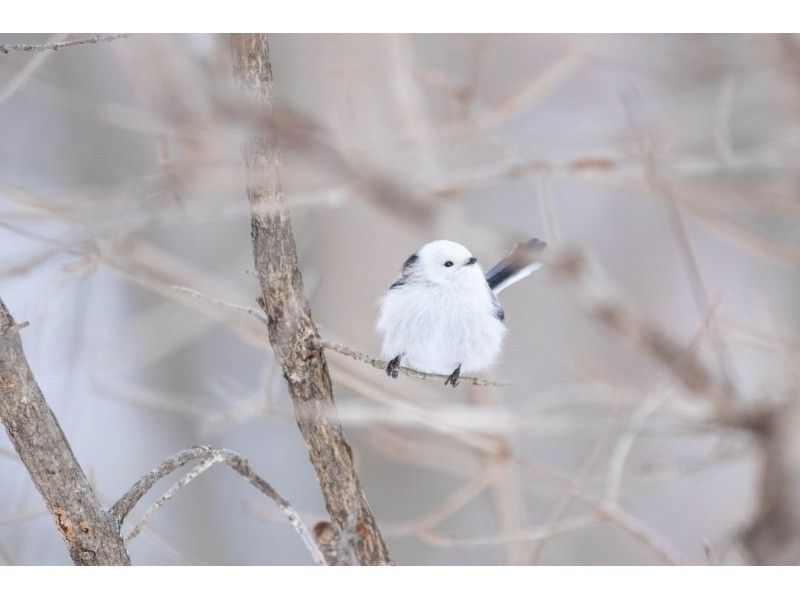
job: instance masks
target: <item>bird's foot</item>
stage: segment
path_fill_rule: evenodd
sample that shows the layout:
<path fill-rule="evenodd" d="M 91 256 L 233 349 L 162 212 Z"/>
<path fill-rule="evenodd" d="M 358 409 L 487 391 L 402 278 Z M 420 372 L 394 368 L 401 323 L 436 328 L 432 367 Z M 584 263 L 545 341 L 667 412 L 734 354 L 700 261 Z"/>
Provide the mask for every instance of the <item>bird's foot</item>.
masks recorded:
<path fill-rule="evenodd" d="M 447 378 L 445 381 L 445 386 L 449 384 L 454 388 L 459 384 L 461 365 L 459 365 Z"/>
<path fill-rule="evenodd" d="M 387 365 L 385 370 L 388 376 L 392 378 L 397 378 L 399 371 L 401 355 L 397 355 L 396 357 L 389 361 Z"/>

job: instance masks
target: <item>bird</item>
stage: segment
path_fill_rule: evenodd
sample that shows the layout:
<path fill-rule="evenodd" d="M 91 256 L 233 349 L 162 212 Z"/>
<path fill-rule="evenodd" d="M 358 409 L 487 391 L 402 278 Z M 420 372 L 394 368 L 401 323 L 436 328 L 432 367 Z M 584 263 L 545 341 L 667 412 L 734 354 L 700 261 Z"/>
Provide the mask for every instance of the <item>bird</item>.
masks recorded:
<path fill-rule="evenodd" d="M 397 378 L 400 366 L 446 376 L 445 385 L 458 386 L 460 375 L 484 370 L 493 364 L 499 356 L 506 333 L 505 314 L 497 298 L 499 292 L 529 275 L 542 266 L 538 258 L 547 245 L 543 241 L 534 238 L 518 244 L 499 262 L 484 273 L 476 258 L 464 245 L 448 240 L 438 240 L 427 243 L 406 259 L 398 276 L 380 300 L 376 330 L 382 337 L 381 358 L 387 362 L 386 373 L 392 378 Z"/>

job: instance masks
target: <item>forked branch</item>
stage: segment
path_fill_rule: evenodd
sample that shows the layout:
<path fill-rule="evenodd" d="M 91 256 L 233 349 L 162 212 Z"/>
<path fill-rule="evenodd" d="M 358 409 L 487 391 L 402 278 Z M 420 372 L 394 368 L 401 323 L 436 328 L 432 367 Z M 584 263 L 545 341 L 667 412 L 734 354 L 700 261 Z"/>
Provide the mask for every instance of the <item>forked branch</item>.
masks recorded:
<path fill-rule="evenodd" d="M 243 456 L 231 450 L 209 446 L 197 446 L 179 452 L 167 459 L 136 482 L 111 508 L 110 513 L 119 527 L 127 516 L 146 493 L 161 479 L 184 465 L 201 459 L 207 466 L 200 470 L 193 470 L 192 479 L 207 469 L 216 462 L 223 462 L 243 477 L 253 486 L 273 501 L 280 508 L 305 544 L 316 564 L 325 565 L 326 561 L 312 535 L 294 508 L 267 482 L 253 471 L 248 462 Z M 185 477 L 166 492 L 147 512 L 151 514 L 191 480 Z M 134 528 L 135 532 L 146 520 L 148 516 Z"/>

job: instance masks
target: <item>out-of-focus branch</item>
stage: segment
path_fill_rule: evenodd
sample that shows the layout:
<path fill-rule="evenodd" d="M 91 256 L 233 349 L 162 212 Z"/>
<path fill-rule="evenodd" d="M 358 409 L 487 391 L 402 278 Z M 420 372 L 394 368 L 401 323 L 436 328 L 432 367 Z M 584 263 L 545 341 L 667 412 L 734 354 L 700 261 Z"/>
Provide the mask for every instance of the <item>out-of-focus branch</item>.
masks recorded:
<path fill-rule="evenodd" d="M 201 460 L 209 466 L 219 461 L 224 462 L 257 489 L 277 504 L 303 541 L 317 564 L 325 564 L 326 562 L 319 548 L 297 512 L 271 485 L 253 471 L 245 458 L 234 451 L 206 446 L 198 446 L 183 450 L 170 457 L 137 481 L 110 509 L 110 513 L 119 527 L 141 498 L 161 479 L 181 467 L 193 461 Z M 183 478 L 157 501 L 155 505 L 163 504 L 190 481 Z M 194 477 L 208 468 L 208 466 L 196 473 Z M 150 513 L 156 509 L 150 509 Z"/>
<path fill-rule="evenodd" d="M 311 461 L 316 471 L 328 512 L 341 534 L 350 518 L 355 518 L 359 541 L 355 550 L 360 564 L 390 564 L 389 556 L 356 472 L 350 447 L 345 440 L 335 409 L 331 382 L 324 354 L 315 344 L 318 334 L 304 292 L 290 218 L 280 184 L 281 155 L 274 135 L 249 138 L 243 149 L 248 175 L 248 195 L 252 212 L 251 229 L 255 267 L 262 289 L 262 305 L 268 317 L 268 335 L 277 359 L 283 370 L 294 405 L 297 422 L 306 443 Z M 274 112 L 273 85 L 267 37 L 263 34 L 231 35 L 231 46 L 234 71 L 246 96 L 260 105 L 266 114 Z"/>
<path fill-rule="evenodd" d="M 795 399 L 762 411 L 760 422 L 753 425 L 761 458 L 758 502 L 755 514 L 746 528 L 740 535 L 749 562 L 760 565 L 797 565 L 800 561 L 800 450 L 797 445 L 800 434 L 800 405 Z"/>
<path fill-rule="evenodd" d="M 80 565 L 128 565 L 130 561 L 115 521 L 103 508 L 88 481 L 53 413 L 50 409 L 28 365 L 17 326 L 0 298 L 0 417 L 17 452 L 55 520 L 57 526 L 67 544 L 73 563 Z"/>
<path fill-rule="evenodd" d="M 586 255 L 575 249 L 565 249 L 554 256 L 548 270 L 569 284 L 575 295 L 586 312 L 613 332 L 638 347 L 663 366 L 690 392 L 709 401 L 719 414 L 739 400 L 733 390 L 724 391 L 715 377 L 694 355 L 689 349 L 655 324 L 647 319 L 619 298 L 612 287 L 605 281 Z"/>
<path fill-rule="evenodd" d="M 40 44 L 0 44 L 0 53 L 40 51 L 55 51 L 67 47 L 89 44 L 94 44 L 111 41 L 128 37 L 130 33 L 117 33 L 113 34 L 98 34 L 81 39 L 71 40 L 61 42 Z"/>
<path fill-rule="evenodd" d="M 796 400 L 755 402 L 743 400 L 730 385 L 720 381 L 684 346 L 655 324 L 648 321 L 616 296 L 582 253 L 574 250 L 560 252 L 548 269 L 569 282 L 587 313 L 618 335 L 641 349 L 665 367 L 682 386 L 691 393 L 710 402 L 715 419 L 718 423 L 750 432 L 760 453 L 761 480 L 759 486 L 759 500 L 753 519 L 741 535 L 747 559 L 756 564 L 796 564 L 800 559 L 800 457 L 797 439 L 800 428 L 800 409 Z"/>

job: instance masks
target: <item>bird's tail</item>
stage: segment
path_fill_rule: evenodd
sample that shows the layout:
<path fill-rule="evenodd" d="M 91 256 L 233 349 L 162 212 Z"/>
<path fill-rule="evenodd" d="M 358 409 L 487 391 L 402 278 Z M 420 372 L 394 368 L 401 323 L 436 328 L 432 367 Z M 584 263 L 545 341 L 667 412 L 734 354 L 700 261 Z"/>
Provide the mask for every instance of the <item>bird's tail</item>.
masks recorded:
<path fill-rule="evenodd" d="M 533 237 L 528 242 L 517 244 L 511 252 L 486 272 L 485 277 L 492 291 L 496 294 L 512 284 L 526 277 L 540 268 L 542 264 L 536 260 L 546 247 L 546 243 Z"/>

